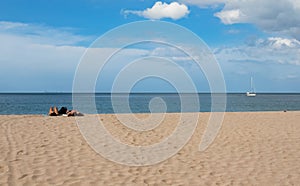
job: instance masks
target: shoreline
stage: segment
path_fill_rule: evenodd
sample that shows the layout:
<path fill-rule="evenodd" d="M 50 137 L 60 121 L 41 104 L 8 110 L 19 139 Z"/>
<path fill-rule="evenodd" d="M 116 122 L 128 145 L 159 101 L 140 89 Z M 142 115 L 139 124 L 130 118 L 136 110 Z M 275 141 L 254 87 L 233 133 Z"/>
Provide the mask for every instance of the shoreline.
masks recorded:
<path fill-rule="evenodd" d="M 169 114 L 194 113 L 226 113 L 224 114 L 229 113 L 274 113 L 291 112 L 300 112 L 300 110 L 286 110 L 274 111 L 270 110 L 272 111 L 233 111 L 217 112 L 219 111 L 211 112 L 167 112 L 163 114 Z M 92 114 L 88 114 L 82 113 L 85 115 L 109 115 L 120 114 L 124 115 L 139 114 L 152 114 L 150 113 L 144 112 L 140 112 L 138 113 L 104 113 Z M 0 114 L 0 116 L 49 116 L 46 114 Z M 162 114 L 160 113 L 151 113 L 154 114 Z M 57 117 L 62 117 L 60 116 L 56 116 Z M 55 117 L 55 116 L 51 116 L 51 117 Z M 64 115 L 63 117 L 65 117 Z M 81 117 L 80 115 L 79 117 Z"/>

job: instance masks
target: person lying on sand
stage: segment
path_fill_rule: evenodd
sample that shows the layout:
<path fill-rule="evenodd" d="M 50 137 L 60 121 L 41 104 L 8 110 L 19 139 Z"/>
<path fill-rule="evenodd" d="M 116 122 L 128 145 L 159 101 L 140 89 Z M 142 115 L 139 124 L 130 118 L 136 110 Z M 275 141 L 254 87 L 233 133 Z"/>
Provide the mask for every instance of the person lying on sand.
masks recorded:
<path fill-rule="evenodd" d="M 64 114 L 68 116 L 68 117 L 71 116 L 83 116 L 83 114 L 75 110 L 69 110 L 65 107 L 63 107 L 59 110 L 58 111 L 57 107 L 50 107 L 48 115 L 51 116 L 57 116 L 64 115 Z"/>

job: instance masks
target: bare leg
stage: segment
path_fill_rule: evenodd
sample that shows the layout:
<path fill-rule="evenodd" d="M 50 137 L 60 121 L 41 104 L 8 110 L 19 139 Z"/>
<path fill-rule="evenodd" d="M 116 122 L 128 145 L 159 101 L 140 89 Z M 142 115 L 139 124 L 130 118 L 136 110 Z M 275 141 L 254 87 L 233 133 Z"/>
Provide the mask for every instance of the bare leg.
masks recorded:
<path fill-rule="evenodd" d="M 53 109 L 53 107 L 50 107 L 48 115 L 51 116 L 57 116 L 57 115 Z"/>
<path fill-rule="evenodd" d="M 59 115 L 57 107 L 54 107 L 54 113 L 57 115 Z"/>
<path fill-rule="evenodd" d="M 48 114 L 50 116 L 53 112 L 53 107 L 50 107 Z"/>

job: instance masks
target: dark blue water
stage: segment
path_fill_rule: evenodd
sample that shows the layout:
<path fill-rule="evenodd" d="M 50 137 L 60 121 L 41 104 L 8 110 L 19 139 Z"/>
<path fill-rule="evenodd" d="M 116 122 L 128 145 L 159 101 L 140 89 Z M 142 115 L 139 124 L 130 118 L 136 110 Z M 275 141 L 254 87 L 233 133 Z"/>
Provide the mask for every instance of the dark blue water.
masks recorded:
<path fill-rule="evenodd" d="M 59 94 L 42 93 L 10 94 L 2 93 L 0 96 L 0 114 L 47 114 L 50 106 L 55 106 L 59 107 L 64 106 L 69 108 L 67 109 L 72 109 L 72 94 L 65 93 Z M 227 98 L 226 111 L 230 112 L 259 111 L 272 111 L 295 110 L 300 110 L 300 94 L 259 94 L 255 97 L 246 97 L 245 94 L 227 94 Z M 163 99 L 167 107 L 167 112 L 181 112 L 181 104 L 179 94 L 130 94 L 129 98 L 130 108 L 133 113 L 149 113 L 149 101 L 155 97 L 159 97 Z M 99 94 L 101 93 L 95 95 L 96 105 L 98 113 L 115 113 L 111 101 L 111 94 Z M 211 94 L 199 94 L 200 106 L 200 110 L 193 110 L 193 102 L 189 103 L 191 109 L 186 111 L 196 112 L 198 111 L 207 112 L 211 111 Z M 117 95 L 120 105 L 127 98 L 126 95 L 120 94 Z M 81 95 L 85 97 L 89 95 Z M 88 113 L 88 109 L 84 111 Z"/>

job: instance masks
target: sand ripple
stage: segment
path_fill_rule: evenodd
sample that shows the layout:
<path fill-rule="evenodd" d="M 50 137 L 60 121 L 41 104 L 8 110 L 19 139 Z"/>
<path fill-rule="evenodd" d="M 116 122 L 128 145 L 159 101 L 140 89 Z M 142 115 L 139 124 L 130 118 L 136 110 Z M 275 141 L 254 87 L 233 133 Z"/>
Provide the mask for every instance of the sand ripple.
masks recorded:
<path fill-rule="evenodd" d="M 263 113 L 226 113 L 224 123 L 218 136 L 212 145 L 205 152 L 199 152 L 198 147 L 210 113 L 201 113 L 198 128 L 190 141 L 181 151 L 171 158 L 157 165 L 142 167 L 131 167 L 117 164 L 105 159 L 93 151 L 82 137 L 78 129 L 74 118 L 21 115 L 0 116 L 0 185 L 139 185 L 296 185 L 300 183 L 300 127 L 300 112 L 267 112 Z M 147 145 L 158 142 L 170 134 L 174 129 L 174 124 L 178 119 L 178 114 L 168 114 L 166 121 L 156 129 L 147 132 L 139 133 L 129 129 L 119 123 L 114 115 L 101 115 L 102 120 L 113 135 L 123 142 L 134 145 Z M 140 115 L 141 118 L 147 115 Z"/>

